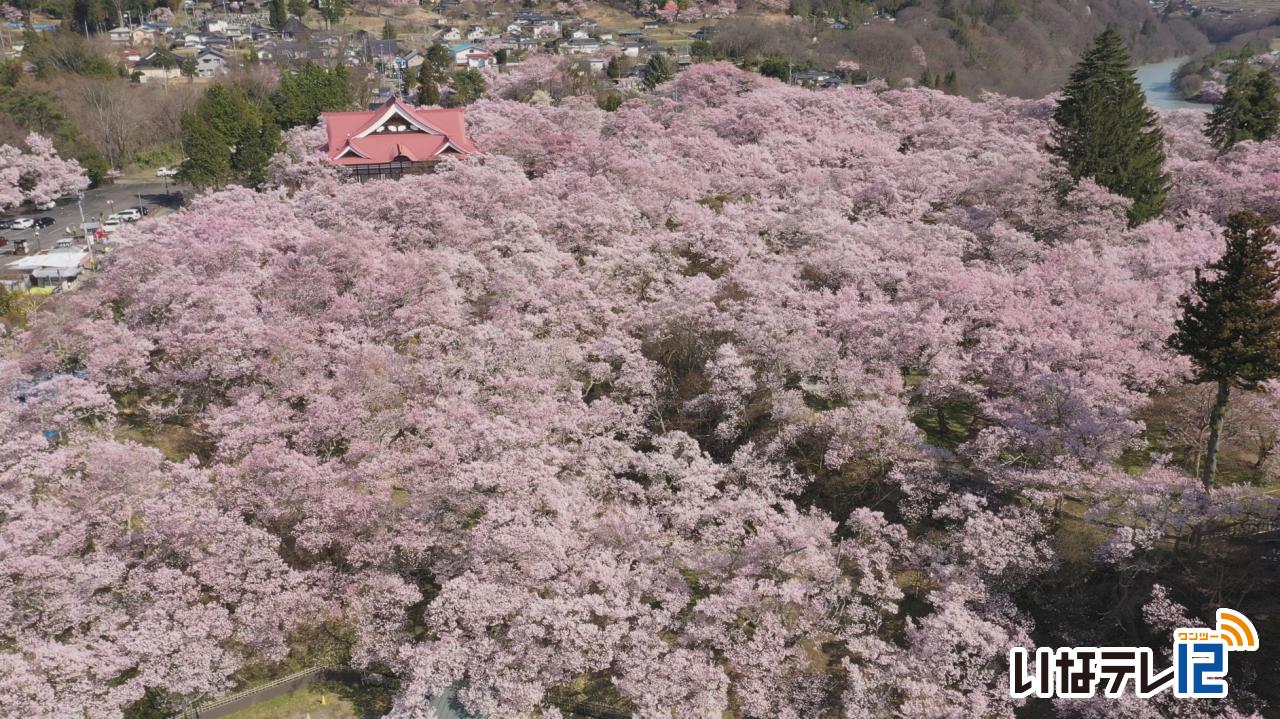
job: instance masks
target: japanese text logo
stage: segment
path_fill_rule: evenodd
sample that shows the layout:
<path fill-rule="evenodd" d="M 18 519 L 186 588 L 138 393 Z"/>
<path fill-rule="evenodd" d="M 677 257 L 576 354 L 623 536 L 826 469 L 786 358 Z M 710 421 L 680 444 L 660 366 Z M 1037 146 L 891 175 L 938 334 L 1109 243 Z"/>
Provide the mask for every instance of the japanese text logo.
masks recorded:
<path fill-rule="evenodd" d="M 1028 648 L 1017 647 L 1010 649 L 1010 692 L 1013 697 L 1065 698 L 1118 697 L 1130 692 L 1143 699 L 1171 689 L 1177 698 L 1225 698 L 1228 688 L 1225 680 L 1230 652 L 1257 651 L 1260 639 L 1251 621 L 1242 614 L 1222 607 L 1216 614 L 1216 628 L 1178 628 L 1173 633 L 1173 665 L 1161 671 L 1156 669 L 1151 648 L 1141 647 L 1093 647 L 1039 648 L 1034 651 L 1034 665 Z"/>

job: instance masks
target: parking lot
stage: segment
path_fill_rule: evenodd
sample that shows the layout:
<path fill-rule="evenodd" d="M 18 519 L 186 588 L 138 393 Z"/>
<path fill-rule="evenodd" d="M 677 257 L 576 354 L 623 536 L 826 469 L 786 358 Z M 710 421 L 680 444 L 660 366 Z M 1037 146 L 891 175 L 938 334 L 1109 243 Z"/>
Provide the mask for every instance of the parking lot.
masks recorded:
<path fill-rule="evenodd" d="M 0 250 L 0 254 L 12 254 L 14 240 L 27 239 L 31 253 L 51 247 L 56 240 L 69 235 L 68 230 L 76 228 L 84 221 L 98 221 L 117 211 L 136 206 L 146 207 L 154 214 L 159 208 L 176 209 L 180 204 L 179 183 L 157 181 L 143 183 L 117 184 L 85 191 L 79 203 L 75 197 L 61 198 L 54 209 L 42 211 L 26 206 L 15 208 L 3 213 L 3 217 L 53 217 L 53 225 L 40 229 L 33 228 L 22 230 L 8 229 L 0 230 L 0 236 L 9 240 Z"/>

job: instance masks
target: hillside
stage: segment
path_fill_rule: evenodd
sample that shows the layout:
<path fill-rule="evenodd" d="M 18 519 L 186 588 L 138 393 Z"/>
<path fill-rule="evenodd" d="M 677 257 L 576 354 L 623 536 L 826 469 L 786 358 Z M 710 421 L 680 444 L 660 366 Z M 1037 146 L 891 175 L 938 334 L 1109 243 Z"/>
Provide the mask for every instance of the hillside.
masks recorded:
<path fill-rule="evenodd" d="M 979 102 L 930 91 L 808 90 L 708 62 L 607 113 L 589 96 L 546 106 L 486 99 L 467 108 L 468 130 L 485 154 L 399 181 L 341 182 L 315 149 L 324 130 L 294 129 L 268 188 L 209 191 L 175 214 L 120 230 L 98 279 L 53 301 L 5 344 L 4 373 L 33 379 L 20 393 L 0 393 L 0 670 L 1 716 L 151 717 L 300 663 L 345 663 L 396 677 L 393 719 L 423 719 L 429 693 L 452 685 L 468 711 L 483 717 L 548 717 L 590 701 L 594 715 L 677 718 L 940 717 L 1014 717 L 1003 661 L 1012 646 L 1169 646 L 1170 628 L 1208 617 L 1224 596 L 1275 637 L 1277 561 L 1260 546 L 1213 539 L 1223 526 L 1275 521 L 1275 466 L 1247 423 L 1273 423 L 1275 401 L 1261 392 L 1234 408 L 1223 471 L 1233 484 L 1206 491 L 1190 474 L 1201 387 L 1186 385 L 1187 363 L 1164 345 L 1195 270 L 1222 252 L 1222 222 L 1244 206 L 1280 218 L 1280 188 L 1270 182 L 1280 145 L 1247 143 L 1220 157 L 1205 143 L 1198 114 L 1165 115 L 1173 183 L 1166 217 L 1129 229 L 1123 200 L 1086 181 L 1069 193 L 1046 147 L 1052 103 L 995 97 Z M 1233 660 L 1230 699 L 1197 705 L 1162 694 L 1125 716 L 1247 716 L 1278 700 L 1275 642 Z M 1088 702 L 1036 703 L 1032 715 L 1081 718 L 1116 714 Z"/>
<path fill-rule="evenodd" d="M 739 13 L 719 23 L 715 44 L 728 56 L 749 57 L 773 54 L 830 68 L 842 60 L 856 60 L 874 77 L 883 77 L 893 83 L 912 78 L 968 95 L 991 91 L 1025 97 L 1040 97 L 1061 87 L 1072 64 L 1090 40 L 1109 25 L 1120 29 L 1138 62 L 1148 62 L 1192 53 L 1207 46 L 1206 38 L 1188 19 L 1159 17 L 1144 0 L 978 0 L 955 2 L 948 0 L 924 0 L 881 7 L 879 16 L 855 16 L 850 30 L 833 29 L 827 21 Z M 814 5 L 808 11 L 822 17 L 831 10 Z"/>

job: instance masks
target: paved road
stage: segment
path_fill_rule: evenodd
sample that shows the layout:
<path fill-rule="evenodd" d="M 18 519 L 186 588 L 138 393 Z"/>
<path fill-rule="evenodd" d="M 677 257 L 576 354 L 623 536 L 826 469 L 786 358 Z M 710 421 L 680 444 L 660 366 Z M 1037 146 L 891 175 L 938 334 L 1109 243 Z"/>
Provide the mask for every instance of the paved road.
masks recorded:
<path fill-rule="evenodd" d="M 156 208 L 176 209 L 180 203 L 179 185 L 171 181 L 167 185 L 161 181 L 153 182 L 149 181 L 144 183 L 116 184 L 85 191 L 81 205 L 85 221 L 99 220 L 116 211 L 135 206 L 146 206 L 154 212 Z M 14 240 L 27 239 L 32 252 L 49 247 L 57 239 L 66 236 L 65 227 L 78 227 L 81 221 L 81 210 L 74 197 L 60 199 L 54 210 L 38 211 L 28 205 L 3 213 L 7 217 L 53 217 L 55 222 L 52 226 L 39 230 L 38 235 L 36 229 L 18 230 L 12 229 L 0 230 L 0 235 L 10 240 L 4 247 L 0 247 L 0 254 L 12 253 Z M 35 243 L 38 236 L 40 248 Z"/>

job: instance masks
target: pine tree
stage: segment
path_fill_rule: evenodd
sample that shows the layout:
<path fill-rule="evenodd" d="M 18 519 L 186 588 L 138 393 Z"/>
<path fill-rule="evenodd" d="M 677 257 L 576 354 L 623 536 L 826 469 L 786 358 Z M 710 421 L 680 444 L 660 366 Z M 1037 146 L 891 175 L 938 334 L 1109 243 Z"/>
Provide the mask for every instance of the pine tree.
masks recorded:
<path fill-rule="evenodd" d="M 1280 273 L 1275 265 L 1273 245 L 1276 238 L 1266 220 L 1247 210 L 1229 217 L 1226 234 L 1227 247 L 1223 257 L 1207 266 L 1213 275 L 1206 277 L 1198 271 L 1191 292 L 1180 299 L 1182 317 L 1176 323 L 1177 332 L 1168 339 L 1170 347 L 1191 359 L 1195 369 L 1194 382 L 1215 382 L 1218 391 L 1210 415 L 1210 437 L 1200 477 L 1207 491 L 1213 487 L 1221 429 L 1231 389 L 1254 390 L 1261 383 L 1280 376 Z"/>
<path fill-rule="evenodd" d="M 286 73 L 281 77 L 280 86 L 271 97 L 275 115 L 281 128 L 286 129 L 301 125 L 311 126 L 317 122 L 322 112 L 348 109 L 353 104 L 346 67 L 341 64 L 330 70 L 308 61 L 296 71 Z"/>
<path fill-rule="evenodd" d="M 394 40 L 398 36 L 394 24 L 389 20 L 385 20 L 381 33 L 381 38 L 384 40 Z"/>
<path fill-rule="evenodd" d="M 1277 88 L 1269 72 L 1251 72 L 1245 62 L 1241 61 L 1228 79 L 1227 92 L 1211 113 L 1205 128 L 1205 133 L 1219 153 L 1227 152 L 1237 143 L 1245 140 L 1264 141 L 1274 136 L 1280 126 L 1280 103 L 1277 99 Z"/>
<path fill-rule="evenodd" d="M 1270 72 L 1259 72 L 1250 80 L 1250 87 L 1253 113 L 1251 124 L 1254 140 L 1261 142 L 1275 138 L 1280 130 L 1280 98 L 1277 93 L 1277 86 Z"/>
<path fill-rule="evenodd" d="M 266 181 L 266 169 L 272 157 L 280 148 L 281 133 L 277 124 L 269 120 L 263 122 L 257 127 L 249 130 L 236 146 L 231 158 L 231 166 L 243 183 L 251 187 L 260 187 Z"/>
<path fill-rule="evenodd" d="M 439 86 L 439 70 L 429 57 L 418 69 L 419 105 L 439 105 L 441 97 Z"/>
<path fill-rule="evenodd" d="M 1134 201 L 1128 217 L 1132 225 L 1137 225 L 1163 212 L 1170 181 L 1163 169 L 1165 158 L 1163 133 L 1159 126 L 1157 114 L 1146 106 L 1144 95 L 1134 76 L 1129 57 L 1120 37 L 1114 30 L 1109 29 L 1099 35 L 1073 71 L 1055 111 L 1050 150 L 1061 159 L 1075 183 L 1088 176 L 1104 187 Z"/>
<path fill-rule="evenodd" d="M 658 53 L 651 56 L 646 64 L 645 72 L 644 85 L 649 89 L 653 89 L 658 85 L 671 79 L 674 75 L 670 61 L 665 54 Z"/>
<path fill-rule="evenodd" d="M 425 81 L 420 80 L 419 89 L 419 99 L 418 101 L 420 105 L 430 105 L 435 106 L 440 104 L 441 99 L 441 95 L 439 87 L 433 76 L 428 76 Z"/>
<path fill-rule="evenodd" d="M 449 104 L 455 107 L 467 105 L 475 101 L 485 92 L 487 85 L 482 74 L 478 71 L 473 69 L 462 69 L 454 72 L 452 77 Z"/>
<path fill-rule="evenodd" d="M 183 150 L 188 158 L 183 164 L 178 177 L 198 188 L 215 187 L 226 184 L 231 179 L 231 150 L 225 139 L 208 120 L 193 112 L 184 116 L 181 122 L 183 133 Z"/>
<path fill-rule="evenodd" d="M 270 0 L 269 7 L 269 23 L 272 28 L 278 31 L 283 27 L 287 20 L 286 4 L 286 0 Z"/>
<path fill-rule="evenodd" d="M 454 57 L 447 47 L 438 43 L 430 46 L 426 53 L 426 57 L 427 63 L 431 65 L 434 71 L 437 81 L 441 78 L 447 69 L 453 65 Z"/>

